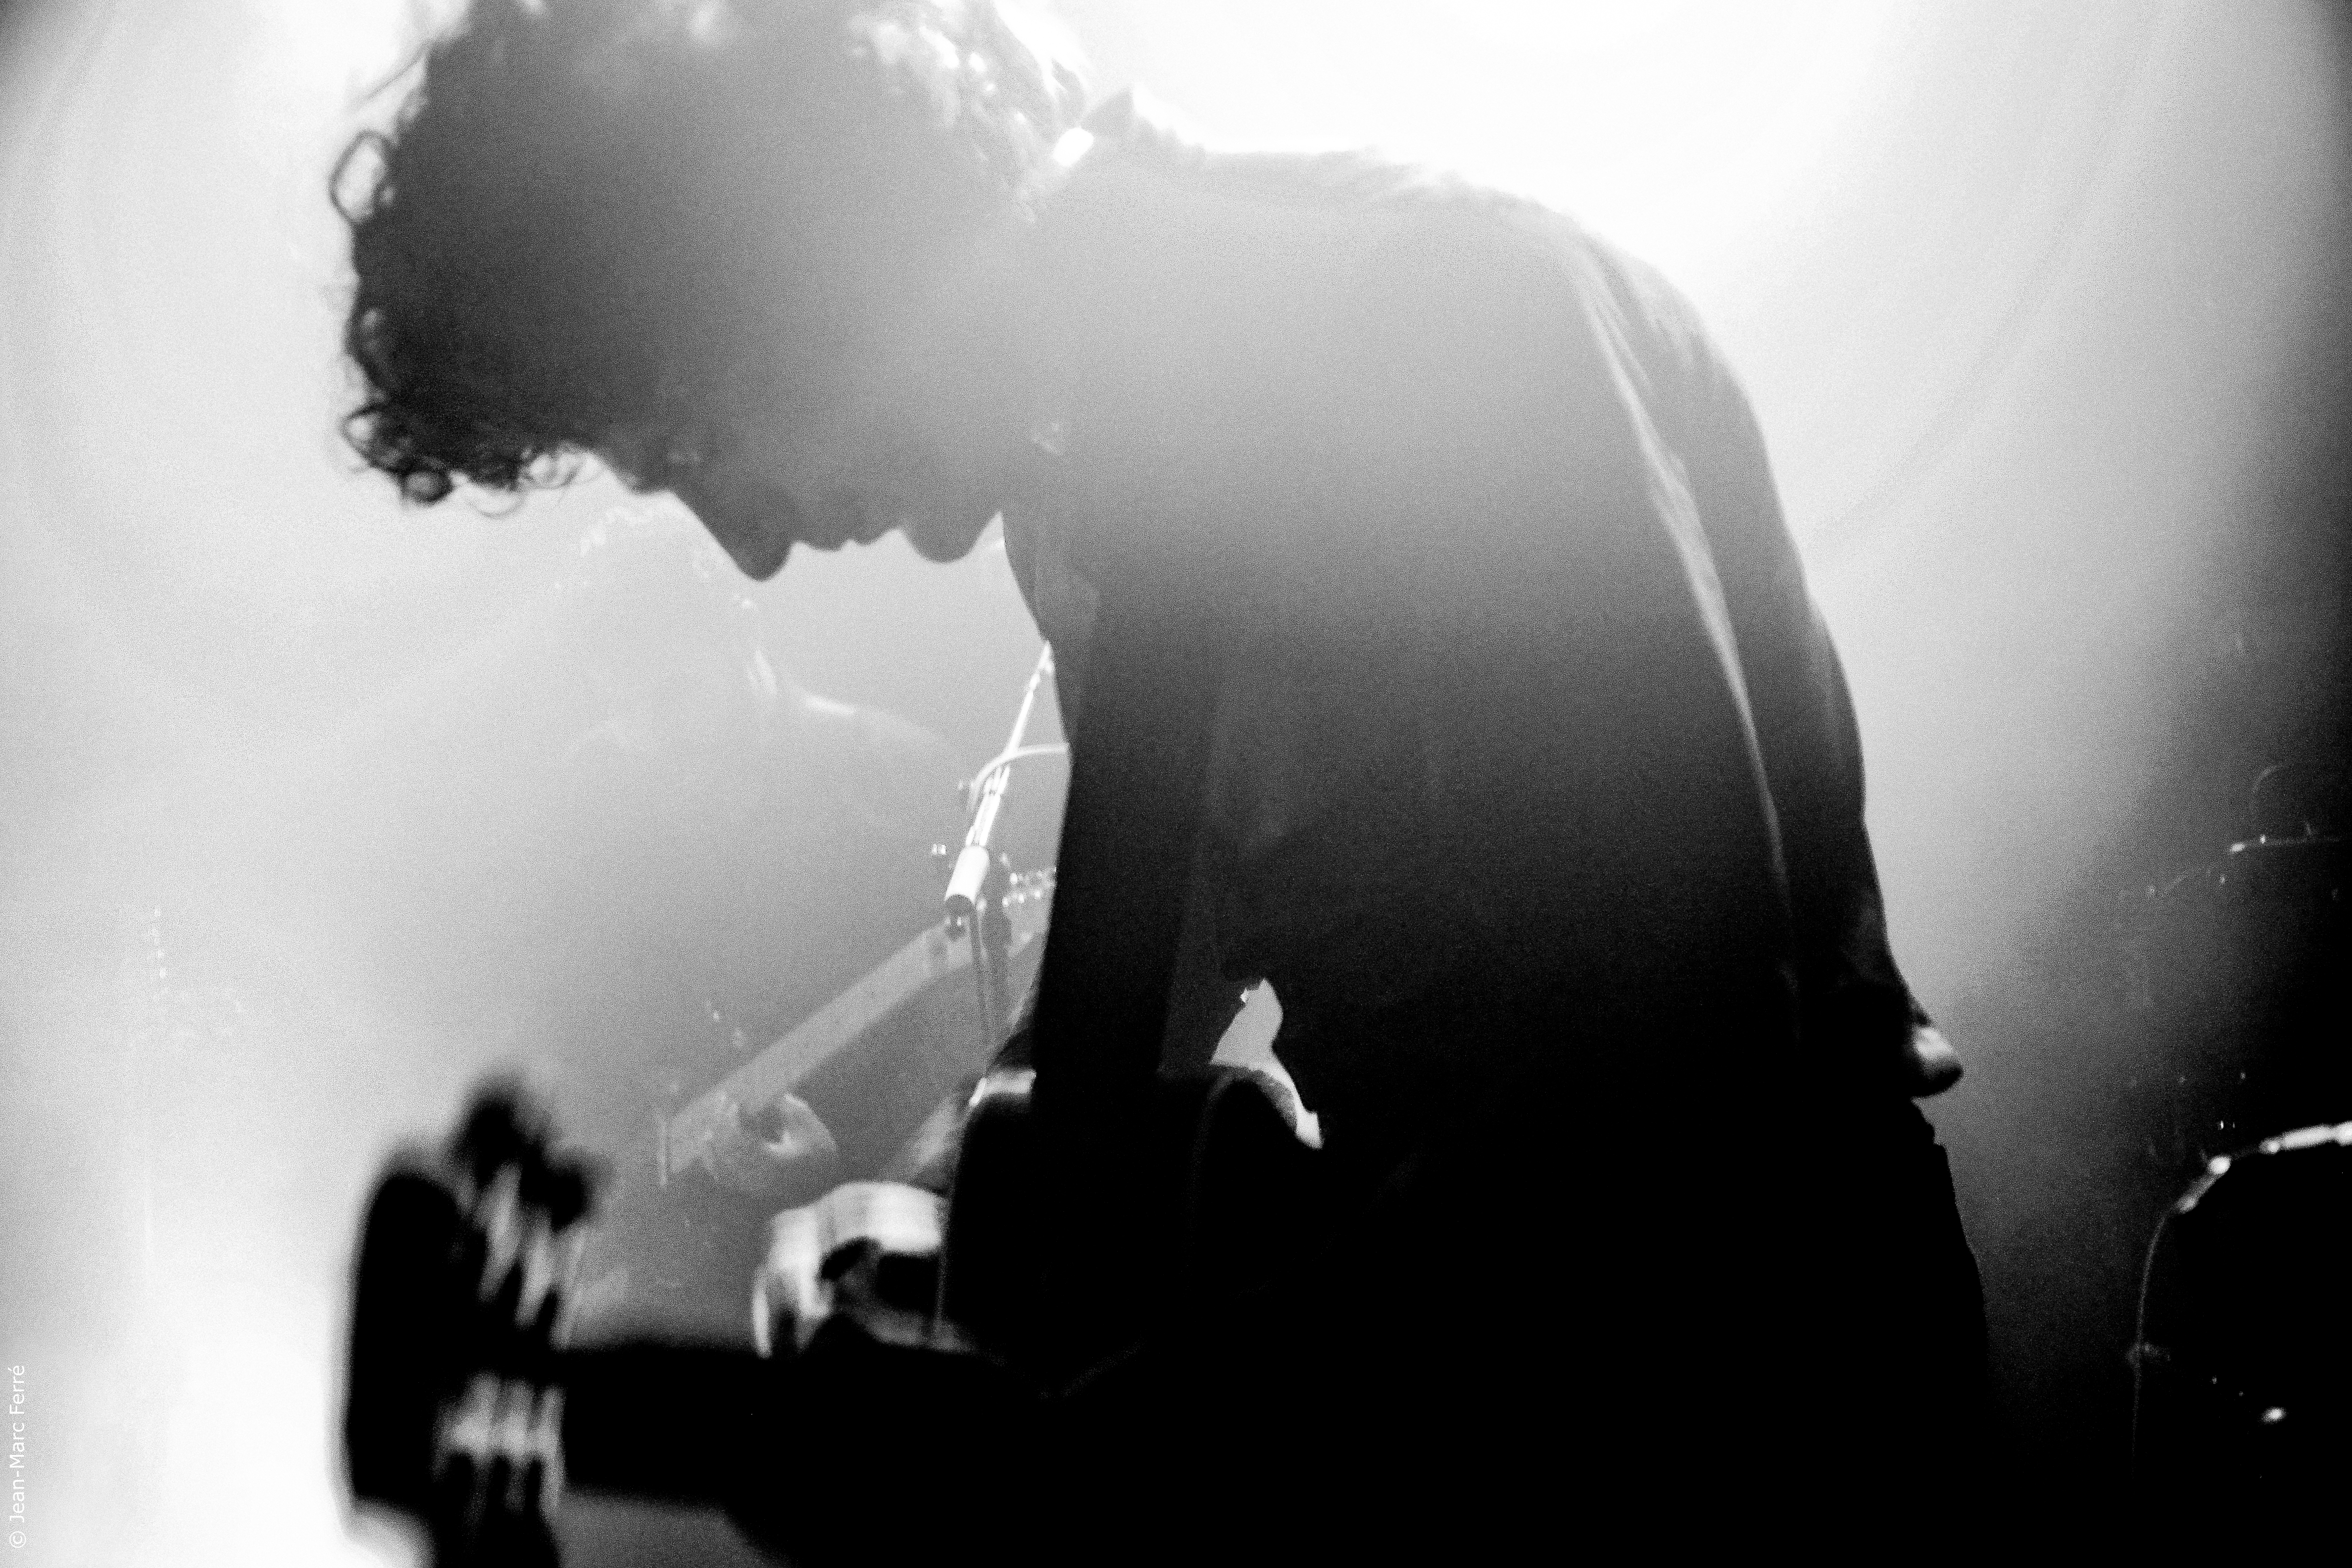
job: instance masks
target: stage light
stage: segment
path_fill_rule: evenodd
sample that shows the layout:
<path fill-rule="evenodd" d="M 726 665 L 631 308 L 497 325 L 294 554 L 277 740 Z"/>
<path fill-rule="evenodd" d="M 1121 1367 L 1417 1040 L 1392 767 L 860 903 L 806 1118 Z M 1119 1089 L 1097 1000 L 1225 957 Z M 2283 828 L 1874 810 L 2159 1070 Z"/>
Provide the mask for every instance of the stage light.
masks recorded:
<path fill-rule="evenodd" d="M 1741 0 L 1503 0 L 1471 7 L 1406 1 L 1291 0 L 1278 7 L 1230 0 L 1088 5 L 1076 0 L 1055 8 L 1097 49 L 1097 75 L 1115 82 L 1130 72 L 1167 97 L 1214 141 L 1259 145 L 1370 143 L 1531 195 L 1570 211 L 1680 277 L 1708 270 L 1763 214 L 1798 195 L 1852 114 L 1906 11 L 1864 0 L 1801 0 L 1766 5 Z"/>

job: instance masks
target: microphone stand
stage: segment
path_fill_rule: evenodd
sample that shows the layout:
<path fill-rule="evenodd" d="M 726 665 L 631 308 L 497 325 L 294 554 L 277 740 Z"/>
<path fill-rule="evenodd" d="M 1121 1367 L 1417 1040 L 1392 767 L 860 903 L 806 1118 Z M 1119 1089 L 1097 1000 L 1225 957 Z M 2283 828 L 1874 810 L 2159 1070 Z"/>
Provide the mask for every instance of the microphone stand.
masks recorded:
<path fill-rule="evenodd" d="M 1010 972 L 1011 923 L 1002 902 L 1012 883 L 1009 862 L 992 848 L 1013 763 L 1035 756 L 1066 753 L 1066 745 L 1028 745 L 1026 736 L 1043 683 L 1054 672 L 1052 647 L 1048 644 L 1042 650 L 1025 688 L 1005 747 L 961 787 L 971 813 L 962 847 L 955 856 L 943 900 L 950 934 L 969 936 L 972 943 L 972 968 L 983 1035 L 992 1047 L 1008 1034 L 1013 1024 Z"/>

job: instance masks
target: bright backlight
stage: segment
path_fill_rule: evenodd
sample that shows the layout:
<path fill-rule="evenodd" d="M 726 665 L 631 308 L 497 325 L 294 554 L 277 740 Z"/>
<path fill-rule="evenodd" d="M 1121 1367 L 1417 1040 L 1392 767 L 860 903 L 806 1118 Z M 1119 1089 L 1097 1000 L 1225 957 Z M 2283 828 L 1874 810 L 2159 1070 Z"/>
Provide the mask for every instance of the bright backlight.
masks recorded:
<path fill-rule="evenodd" d="M 1135 65 L 1216 141 L 1249 143 L 1371 143 L 1528 193 L 1568 209 L 1681 277 L 1706 271 L 1742 229 L 1797 191 L 1855 104 L 1896 12 L 1869 0 L 1506 0 L 1464 7 L 1409 0 L 1288 0 L 1277 6 L 1249 0 L 1160 0 L 1146 5 L 1064 7 L 1081 34 L 1095 15 L 1120 16 L 1141 45 Z"/>

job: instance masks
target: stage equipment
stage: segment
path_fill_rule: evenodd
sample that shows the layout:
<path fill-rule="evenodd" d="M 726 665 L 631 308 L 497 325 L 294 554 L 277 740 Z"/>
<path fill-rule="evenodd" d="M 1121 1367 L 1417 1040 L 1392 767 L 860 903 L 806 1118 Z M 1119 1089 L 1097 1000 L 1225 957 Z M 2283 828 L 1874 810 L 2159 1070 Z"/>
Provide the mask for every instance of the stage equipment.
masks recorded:
<path fill-rule="evenodd" d="M 2254 837 L 2145 893 L 2128 921 L 2124 948 L 2126 998 L 2147 1021 L 2144 1050 L 2131 1083 L 2138 1120 L 2148 1128 L 2149 1175 L 2166 1195 L 2202 1165 L 2291 1128 L 2352 1118 L 2352 844 L 2331 835 Z"/>
<path fill-rule="evenodd" d="M 2346 1477 L 2352 1474 L 2352 1121 L 2303 1127 L 2215 1159 L 2160 1221 L 2147 1255 L 2135 1348 L 2134 1475 L 2144 1524 L 2244 1549 L 2258 1542 L 2307 1540 L 2296 1526 L 2340 1525 Z"/>

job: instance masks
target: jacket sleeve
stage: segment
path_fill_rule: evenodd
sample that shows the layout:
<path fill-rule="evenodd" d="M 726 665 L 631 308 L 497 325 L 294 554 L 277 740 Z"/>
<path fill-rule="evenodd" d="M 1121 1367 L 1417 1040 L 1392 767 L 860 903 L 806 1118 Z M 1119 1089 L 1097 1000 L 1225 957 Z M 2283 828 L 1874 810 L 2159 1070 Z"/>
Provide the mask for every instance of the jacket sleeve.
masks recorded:
<path fill-rule="evenodd" d="M 1759 425 L 1744 392 L 1688 309 L 1663 282 L 1625 268 L 1616 299 L 1647 373 L 1651 403 L 1684 468 L 1722 582 L 1781 841 L 1797 949 L 1801 1029 L 1810 1049 L 1866 1081 L 1906 1061 L 1915 1030 L 1929 1025 L 1892 956 L 1873 850 L 1864 823 L 1864 766 L 1854 712 L 1837 651 L 1807 587 L 1801 563 L 1785 521 Z"/>

